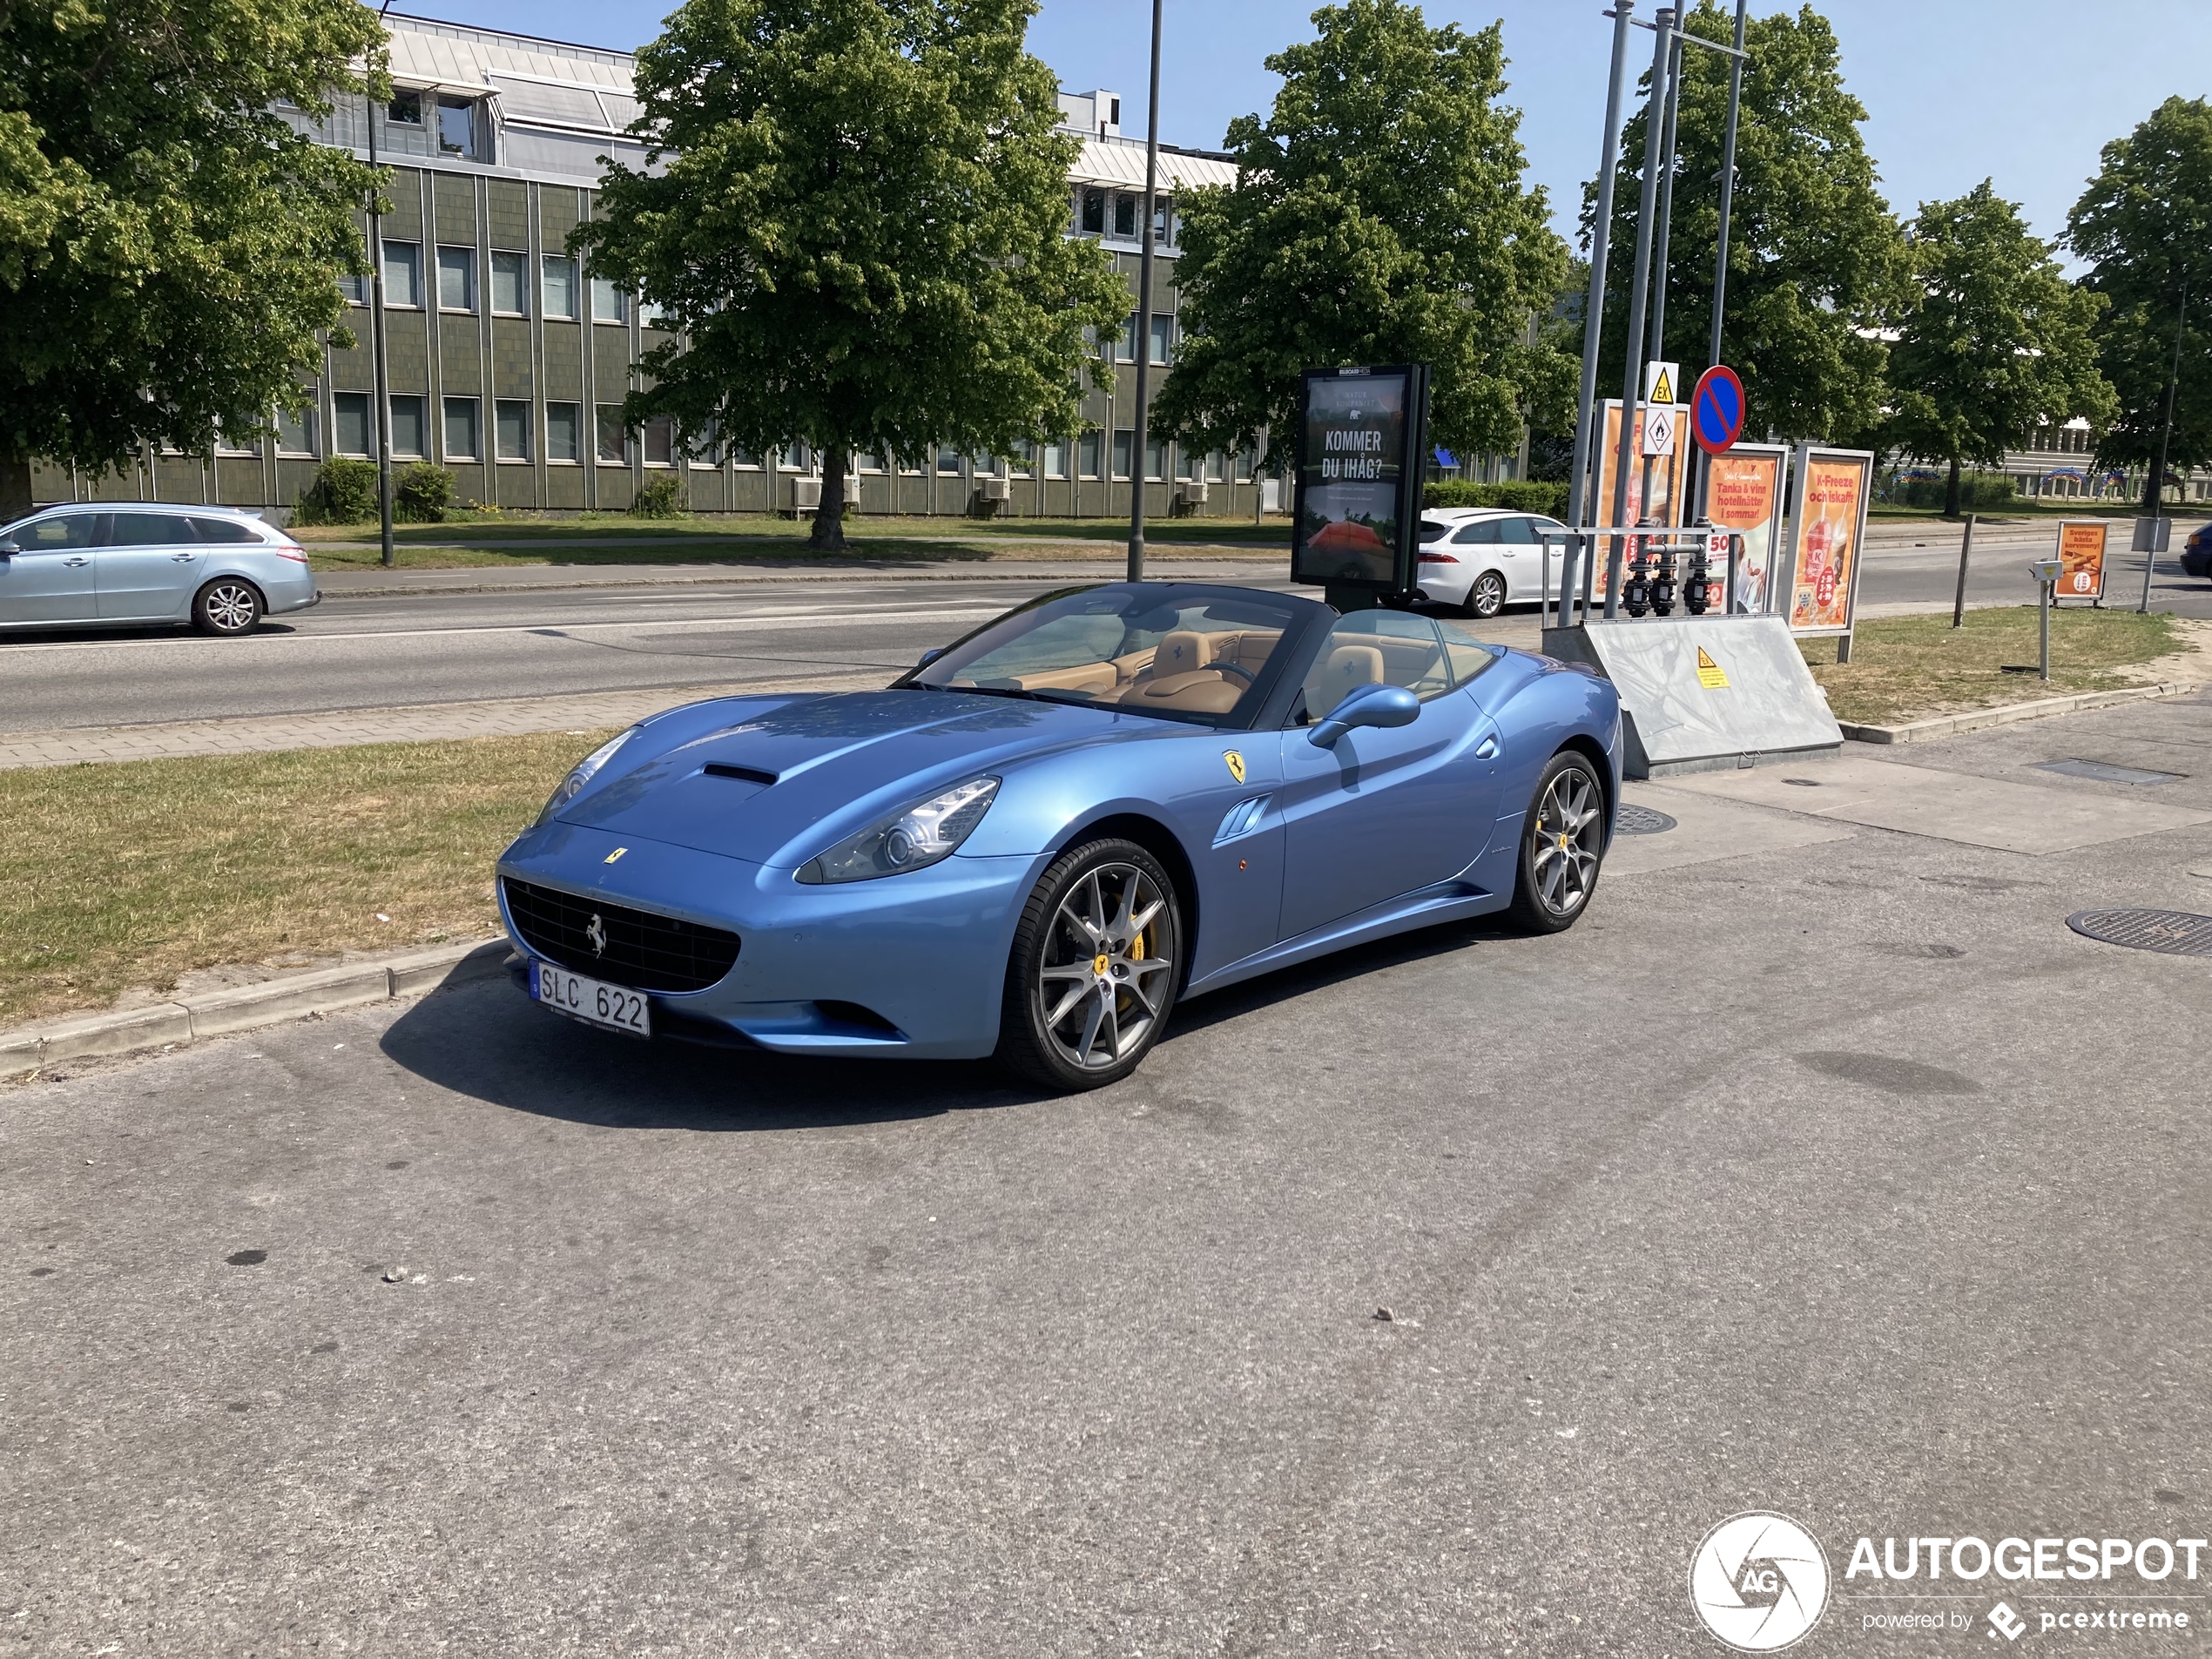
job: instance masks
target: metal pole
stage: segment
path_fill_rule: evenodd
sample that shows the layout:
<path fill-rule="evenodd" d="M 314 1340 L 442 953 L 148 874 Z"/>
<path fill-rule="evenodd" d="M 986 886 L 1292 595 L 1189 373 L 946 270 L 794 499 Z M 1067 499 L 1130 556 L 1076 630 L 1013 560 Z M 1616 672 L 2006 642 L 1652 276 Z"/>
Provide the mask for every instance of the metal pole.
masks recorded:
<path fill-rule="evenodd" d="M 2172 368 L 2170 371 L 2154 488 L 2155 506 L 2150 538 L 2153 546 L 2146 551 L 2146 569 L 2139 613 L 2148 614 L 2156 558 L 2155 544 L 2158 539 L 2158 521 L 2162 516 L 2163 493 L 2186 315 L 2188 289 L 2186 271 L 2183 276 L 2177 320 Z"/>
<path fill-rule="evenodd" d="M 1142 229 L 1134 428 L 1132 434 L 1132 499 L 1126 579 L 1136 583 L 1144 578 L 1144 502 L 1147 477 L 1149 374 L 1158 145 L 1159 71 L 1163 0 L 1153 0 L 1152 13 L 1145 193 Z"/>
<path fill-rule="evenodd" d="M 372 320 L 374 397 L 379 477 L 378 492 L 381 532 L 381 563 L 387 568 L 395 564 L 393 530 L 393 502 L 385 318 L 384 264 L 381 232 L 381 192 L 372 194 L 369 209 Z M 374 99 L 372 94 L 365 94 L 368 165 L 376 165 Z"/>
<path fill-rule="evenodd" d="M 2050 616 L 2055 584 L 2047 580 L 2039 583 L 2040 598 L 2040 672 L 2041 680 L 2047 683 L 2050 680 Z"/>
<path fill-rule="evenodd" d="M 1619 144 L 1621 104 L 1633 0 L 1620 0 L 1609 13 L 1615 24 L 1593 235 L 1589 283 L 1586 300 L 1586 326 L 1573 469 L 1570 477 L 1569 524 L 1580 527 L 1588 523 L 1589 470 L 1595 436 L 1596 384 Z M 1572 590 L 1576 546 L 1570 541 L 1563 556 L 1561 592 Z"/>
<path fill-rule="evenodd" d="M 1963 529 L 1952 626 L 1954 630 L 1962 626 L 1970 552 L 1976 517 L 1976 514 L 1969 513 L 1966 518 Z"/>
<path fill-rule="evenodd" d="M 1652 290 L 1649 341 L 1644 354 L 1649 361 L 1664 360 L 1664 333 L 1676 153 L 1676 134 L 1683 53 L 1681 36 L 1673 36 L 1668 63 L 1668 88 L 1662 137 L 1662 164 L 1658 214 L 1652 259 Z M 1663 524 L 1666 518 L 1656 512 L 1652 484 L 1657 458 L 1647 454 L 1643 461 L 1641 522 Z M 1679 480 L 1686 474 L 1689 463 L 1684 435 L 1677 432 L 1676 442 L 1683 461 L 1673 469 Z"/>
<path fill-rule="evenodd" d="M 1651 243 L 1667 69 L 1675 13 L 1671 8 L 1661 8 L 1655 15 L 1655 48 L 1650 91 L 1646 111 L 1647 139 L 1627 327 L 1624 336 L 1624 370 L 1622 428 L 1618 442 L 1611 523 L 1618 526 L 1625 518 L 1629 470 L 1634 447 L 1641 387 L 1637 347 L 1642 339 L 1651 258 Z M 1609 541 L 1608 557 L 1608 581 L 1603 615 L 1609 620 L 1616 617 L 1624 545 L 1616 536 Z"/>
<path fill-rule="evenodd" d="M 1734 41 L 1737 55 L 1732 61 L 1730 97 L 1725 125 L 1719 207 L 1716 261 L 1709 347 L 1708 367 L 1722 362 L 1722 342 L 1736 153 L 1746 35 L 1746 0 L 1737 0 Z"/>

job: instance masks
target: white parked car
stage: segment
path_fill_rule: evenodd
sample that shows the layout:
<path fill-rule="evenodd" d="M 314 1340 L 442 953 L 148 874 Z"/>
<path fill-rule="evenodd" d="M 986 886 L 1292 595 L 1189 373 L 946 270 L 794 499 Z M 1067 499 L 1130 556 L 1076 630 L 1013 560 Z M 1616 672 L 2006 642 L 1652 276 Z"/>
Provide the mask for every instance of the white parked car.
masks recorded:
<path fill-rule="evenodd" d="M 1458 607 L 1463 615 L 1483 618 L 1495 617 L 1506 604 L 1538 603 L 1548 586 L 1555 591 L 1563 561 L 1564 543 L 1550 543 L 1547 578 L 1545 545 L 1538 539 L 1541 532 L 1563 529 L 1557 521 L 1537 515 L 1498 509 L 1428 509 L 1420 519 L 1419 588 L 1430 601 Z"/>

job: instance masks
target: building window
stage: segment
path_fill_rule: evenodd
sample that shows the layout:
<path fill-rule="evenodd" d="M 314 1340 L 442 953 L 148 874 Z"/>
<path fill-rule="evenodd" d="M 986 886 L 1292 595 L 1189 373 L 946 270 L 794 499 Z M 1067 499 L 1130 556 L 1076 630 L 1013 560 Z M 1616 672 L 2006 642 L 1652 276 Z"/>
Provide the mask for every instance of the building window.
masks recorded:
<path fill-rule="evenodd" d="M 1136 341 L 1140 331 L 1138 314 L 1133 310 L 1125 320 L 1114 349 L 1115 361 L 1130 364 L 1136 361 Z"/>
<path fill-rule="evenodd" d="M 1171 217 L 1170 199 L 1163 196 L 1155 198 L 1153 228 L 1156 241 L 1163 245 L 1170 242 L 1170 230 Z"/>
<path fill-rule="evenodd" d="M 1135 196 L 1124 193 L 1116 193 L 1114 204 L 1114 233 L 1120 238 L 1134 238 L 1137 233 L 1137 200 Z"/>
<path fill-rule="evenodd" d="M 1028 478 L 1031 476 L 1035 447 L 1028 441 L 1017 441 L 1013 447 L 1007 471 L 1008 477 Z"/>
<path fill-rule="evenodd" d="M 369 298 L 369 278 L 367 273 L 346 272 L 340 274 L 338 280 L 341 298 L 347 303 L 354 305 L 367 305 Z"/>
<path fill-rule="evenodd" d="M 563 255 L 546 255 L 543 260 L 543 314 L 550 319 L 576 320 L 578 315 L 578 275 L 576 259 Z"/>
<path fill-rule="evenodd" d="M 603 464 L 627 464 L 630 459 L 629 435 L 624 419 L 623 407 L 619 405 L 600 405 L 597 411 L 597 460 Z"/>
<path fill-rule="evenodd" d="M 383 243 L 384 281 L 386 304 L 396 307 L 419 307 L 421 303 L 421 248 L 419 243 L 388 240 Z"/>
<path fill-rule="evenodd" d="M 474 247 L 440 246 L 436 251 L 439 287 L 439 305 L 444 311 L 473 312 L 475 308 L 475 256 Z"/>
<path fill-rule="evenodd" d="M 528 462 L 530 458 L 530 403 L 523 400 L 497 400 L 495 406 L 496 423 L 496 454 L 498 460 Z"/>
<path fill-rule="evenodd" d="M 889 470 L 885 464 L 885 458 L 880 452 L 868 452 L 859 455 L 856 458 L 857 469 L 862 473 L 880 474 Z"/>
<path fill-rule="evenodd" d="M 644 464 L 648 466 L 670 467 L 675 463 L 674 425 L 669 416 L 659 416 L 647 421 L 642 430 Z"/>
<path fill-rule="evenodd" d="M 257 455 L 260 453 L 259 442 L 243 443 L 233 440 L 225 435 L 221 423 L 218 421 L 216 428 L 215 453 L 219 455 Z"/>
<path fill-rule="evenodd" d="M 1058 442 L 1051 442 L 1044 444 L 1042 455 L 1043 475 L 1048 479 L 1065 478 L 1066 445 Z"/>
<path fill-rule="evenodd" d="M 452 97 L 441 97 L 439 103 L 439 147 L 442 153 L 481 159 L 476 101 Z"/>
<path fill-rule="evenodd" d="M 1157 366 L 1170 363 L 1173 334 L 1173 318 L 1168 314 L 1154 314 L 1150 320 L 1150 361 Z"/>
<path fill-rule="evenodd" d="M 626 296 L 612 280 L 594 274 L 590 280 L 592 317 L 595 322 L 621 323 L 627 320 Z"/>
<path fill-rule="evenodd" d="M 1228 479 L 1227 465 L 1228 458 L 1224 453 L 1217 450 L 1207 455 L 1204 470 L 1207 481 L 1212 482 L 1225 482 Z"/>
<path fill-rule="evenodd" d="M 732 465 L 738 469 L 757 471 L 760 469 L 760 462 L 744 449 L 732 452 Z"/>
<path fill-rule="evenodd" d="M 491 279 L 491 310 L 496 314 L 527 315 L 527 253 L 496 250 L 490 254 Z"/>
<path fill-rule="evenodd" d="M 1117 480 L 1128 479 L 1130 475 L 1133 434 L 1130 429 L 1120 429 L 1113 434 L 1112 462 L 1112 476 Z"/>
<path fill-rule="evenodd" d="M 316 411 L 312 404 L 295 410 L 278 410 L 275 418 L 279 455 L 313 457 L 318 454 L 316 444 Z"/>
<path fill-rule="evenodd" d="M 1165 477 L 1164 446 L 1157 441 L 1148 441 L 1146 447 L 1146 476 L 1149 482 L 1163 482 Z"/>
<path fill-rule="evenodd" d="M 690 448 L 690 457 L 694 463 L 716 468 L 721 465 L 724 458 L 717 422 L 710 419 L 692 441 Z"/>
<path fill-rule="evenodd" d="M 447 459 L 474 462 L 482 459 L 479 428 L 480 402 L 475 397 L 449 396 L 443 398 L 444 454 Z"/>
<path fill-rule="evenodd" d="M 581 460 L 581 417 L 579 406 L 574 403 L 550 402 L 546 405 L 546 457 L 549 462 L 576 463 Z"/>
<path fill-rule="evenodd" d="M 641 328 L 661 328 L 665 327 L 664 313 L 659 306 L 641 290 L 637 299 L 637 314 Z"/>
<path fill-rule="evenodd" d="M 795 442 L 785 445 L 778 455 L 778 464 L 781 470 L 797 472 L 808 469 L 810 460 L 807 450 L 803 444 Z"/>
<path fill-rule="evenodd" d="M 1235 452 L 1234 461 L 1236 482 L 1250 482 L 1253 476 L 1253 453 L 1248 448 L 1240 448 Z"/>
<path fill-rule="evenodd" d="M 937 457 L 937 469 L 940 473 L 957 475 L 961 469 L 961 457 L 956 450 L 940 448 Z"/>
<path fill-rule="evenodd" d="M 391 449 L 395 455 L 413 459 L 423 456 L 426 452 L 426 399 L 417 395 L 398 395 L 391 397 Z"/>
<path fill-rule="evenodd" d="M 371 455 L 374 442 L 371 394 L 340 391 L 334 394 L 334 435 L 335 452 L 342 455 L 359 457 Z"/>
<path fill-rule="evenodd" d="M 1178 445 L 1173 475 L 1179 481 L 1204 480 L 1204 456 L 1194 457 L 1190 451 L 1181 449 Z"/>
<path fill-rule="evenodd" d="M 1086 188 L 1081 193 L 1081 230 L 1086 233 L 1103 234 L 1106 227 L 1107 193 L 1103 189 Z"/>
<path fill-rule="evenodd" d="M 388 124 L 421 128 L 423 125 L 422 94 L 418 91 L 402 89 L 395 91 L 387 110 Z"/>
<path fill-rule="evenodd" d="M 897 462 L 899 472 L 903 475 L 914 476 L 927 475 L 926 453 L 911 462 L 894 455 L 893 459 Z"/>
<path fill-rule="evenodd" d="M 1077 443 L 1079 476 L 1084 479 L 1097 479 L 1100 475 L 1103 434 L 1095 428 L 1081 435 Z"/>

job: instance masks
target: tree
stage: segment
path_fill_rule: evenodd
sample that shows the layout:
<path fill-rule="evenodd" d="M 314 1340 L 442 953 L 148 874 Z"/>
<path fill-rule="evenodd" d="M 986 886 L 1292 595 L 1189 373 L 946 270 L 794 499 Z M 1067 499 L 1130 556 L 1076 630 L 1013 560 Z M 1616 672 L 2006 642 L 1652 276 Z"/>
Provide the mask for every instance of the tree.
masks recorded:
<path fill-rule="evenodd" d="M 351 0 L 138 0 L 98 8 L 89 0 L 0 0 L 0 521 L 30 509 L 31 459 L 42 455 L 96 471 L 124 464 L 149 441 L 204 452 L 218 435 L 266 431 L 275 408 L 295 404 L 342 312 L 337 273 L 366 269 L 354 218 L 377 175 L 344 154 L 311 142 L 270 111 L 280 98 L 320 117 L 335 96 L 381 84 L 383 33 L 373 13 Z"/>
<path fill-rule="evenodd" d="M 2013 204 L 2002 200 L 1987 179 L 1963 198 L 1924 205 L 1907 233 L 1907 253 L 1916 300 L 1889 354 L 1892 413 L 1883 433 L 1887 443 L 1925 460 L 1948 462 L 1946 515 L 1959 515 L 1962 462 L 1998 465 L 2007 449 L 2027 442 L 2035 426 L 2086 415 L 2095 427 L 2109 420 L 2115 406 L 2111 387 L 2098 370 L 2091 329 L 2104 307 L 2102 298 L 2068 282 L 2047 244 L 2032 235 Z"/>
<path fill-rule="evenodd" d="M 1901 238 L 1860 135 L 1867 111 L 1843 86 L 1838 43 L 1827 20 L 1809 7 L 1750 21 L 1741 106 L 1722 357 L 1745 382 L 1748 433 L 1839 442 L 1868 433 L 1883 415 L 1885 347 L 1877 334 L 1905 300 Z M 1691 380 L 1708 354 L 1730 69 L 1727 56 L 1685 43 L 1667 288 L 1665 354 L 1682 360 Z M 1601 386 L 1619 386 L 1649 103 L 1625 125 L 1617 181 Z M 1687 33 L 1732 44 L 1734 11 L 1702 0 L 1683 20 Z M 1585 192 L 1584 234 L 1594 219 L 1595 185 Z"/>
<path fill-rule="evenodd" d="M 603 187 L 600 214 L 574 237 L 597 272 L 650 297 L 674 333 L 640 364 L 650 382 L 628 395 L 630 421 L 670 415 L 681 430 L 761 454 L 801 441 L 823 455 L 822 494 L 811 544 L 839 549 L 848 455 L 856 449 L 917 459 L 932 441 L 1005 454 L 1020 442 L 1075 429 L 1079 403 L 1087 327 L 1112 339 L 1128 312 L 1127 288 L 1095 241 L 1069 238 L 1069 173 L 1079 141 L 1059 132 L 1055 78 L 1022 48 L 1032 0 L 687 0 L 637 57 L 638 132 L 651 147 L 648 171 L 613 167 Z"/>
<path fill-rule="evenodd" d="M 1518 112 L 1496 103 L 1505 87 L 1500 30 L 1427 29 L 1420 9 L 1396 0 L 1351 0 L 1312 13 L 1318 37 L 1269 57 L 1265 66 L 1284 78 L 1268 119 L 1250 114 L 1231 123 L 1227 141 L 1239 168 L 1235 185 L 1190 192 L 1181 202 L 1182 251 L 1177 266 L 1186 337 L 1153 412 L 1151 433 L 1211 448 L 1250 446 L 1263 429 L 1293 430 L 1298 374 L 1308 366 L 1423 361 L 1433 366 L 1431 435 L 1447 448 L 1496 452 L 1516 448 L 1525 426 L 1572 419 L 1576 359 L 1532 327 L 1553 306 L 1566 272 L 1565 246 L 1548 227 L 1545 192 L 1524 185 Z"/>
<path fill-rule="evenodd" d="M 2097 442 L 2097 466 L 2144 466 L 2146 512 L 2156 512 L 2162 486 L 2157 469 L 2179 333 L 2179 376 L 2174 402 L 2168 466 L 2182 471 L 2212 462 L 2212 105 L 2176 97 L 2167 99 L 2132 134 L 2104 146 L 2100 172 L 2068 216 L 2067 242 L 2091 267 L 2087 286 L 2110 303 L 2095 327 L 2100 366 L 2117 393 L 2117 412 Z"/>

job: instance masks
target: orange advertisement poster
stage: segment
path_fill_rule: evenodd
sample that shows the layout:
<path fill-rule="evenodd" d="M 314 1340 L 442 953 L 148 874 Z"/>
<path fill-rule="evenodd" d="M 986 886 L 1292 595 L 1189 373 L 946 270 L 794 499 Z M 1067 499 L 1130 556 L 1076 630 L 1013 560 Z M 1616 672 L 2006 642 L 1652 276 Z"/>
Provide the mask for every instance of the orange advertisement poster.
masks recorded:
<path fill-rule="evenodd" d="M 1795 564 L 1790 592 L 1789 622 L 1792 631 L 1844 631 L 1851 626 L 1854 564 L 1859 550 L 1857 543 L 1871 471 L 1869 457 L 1811 452 L 1807 456 L 1798 489 L 1799 519 L 1795 536 Z"/>
<path fill-rule="evenodd" d="M 2060 571 L 2054 592 L 2054 598 L 2101 599 L 2102 596 L 2108 525 L 2101 521 L 2062 523 L 2058 531 L 2058 552 Z"/>
<path fill-rule="evenodd" d="M 1780 452 L 1730 450 L 1704 461 L 1704 515 L 1714 528 L 1732 532 L 1742 537 L 1743 553 L 1737 570 L 1737 610 L 1755 613 L 1765 611 L 1773 556 L 1774 527 L 1777 519 L 1784 457 Z M 1714 604 L 1724 603 L 1724 590 L 1716 590 Z M 1714 572 L 1716 584 L 1724 577 L 1725 571 Z"/>

